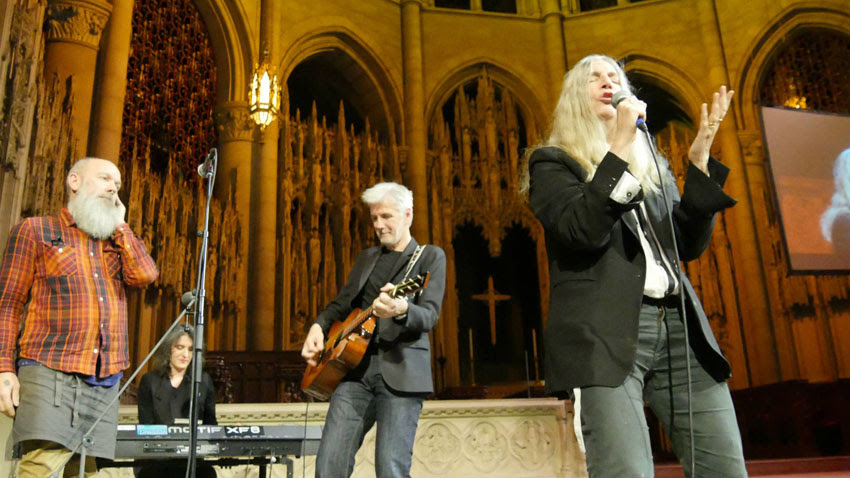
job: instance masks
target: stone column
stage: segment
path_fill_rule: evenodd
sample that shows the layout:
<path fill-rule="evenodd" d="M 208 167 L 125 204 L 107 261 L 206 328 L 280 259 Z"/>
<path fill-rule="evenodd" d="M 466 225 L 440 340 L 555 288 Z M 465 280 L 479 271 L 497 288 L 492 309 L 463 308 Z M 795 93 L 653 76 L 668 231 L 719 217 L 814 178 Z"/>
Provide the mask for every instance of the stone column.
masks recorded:
<path fill-rule="evenodd" d="M 123 109 L 125 101 L 127 69 L 130 52 L 134 0 L 113 0 L 112 14 L 107 25 L 104 49 L 102 57 L 102 67 L 99 72 L 99 87 L 95 95 L 89 147 L 89 155 L 106 159 L 118 163 L 121 145 Z"/>
<path fill-rule="evenodd" d="M 276 119 L 261 132 L 261 151 L 252 169 L 251 222 L 251 235 L 249 273 L 252 284 L 249 288 L 248 303 L 248 317 L 251 322 L 249 342 L 249 349 L 269 351 L 274 349 L 275 335 L 275 314 L 276 244 L 278 143 L 280 122 Z M 273 20 L 275 13 L 274 0 L 261 0 L 260 59 L 265 59 L 274 65 L 274 49 Z M 266 51 L 269 57 L 264 58 Z"/>
<path fill-rule="evenodd" d="M 779 280 L 765 278 L 768 300 L 775 300 L 771 308 L 769 316 L 771 320 L 781 376 L 784 380 L 800 377 L 800 372 L 797 360 L 797 353 L 791 325 L 781 313 L 782 306 L 781 295 L 781 284 Z M 737 136 L 743 155 L 743 161 L 746 166 L 746 175 L 742 174 L 747 180 L 747 188 L 750 192 L 750 197 L 765 197 L 765 192 L 771 189 L 766 182 L 765 155 L 762 131 L 738 131 Z M 762 257 L 761 264 L 768 275 L 773 268 L 775 259 L 770 256 Z M 754 213 L 753 221 L 757 224 L 765 224 L 769 221 L 767 217 L 760 218 Z M 752 237 L 755 246 L 766 243 L 765 238 Z M 758 234 L 758 227 L 754 233 Z M 744 205 L 739 203 L 738 208 Z"/>
<path fill-rule="evenodd" d="M 726 188 L 739 204 L 727 212 L 732 252 L 736 264 L 735 277 L 737 284 L 741 289 L 739 293 L 742 325 L 750 376 L 749 386 L 757 386 L 776 382 L 782 379 L 781 375 L 774 337 L 763 266 L 758 245 L 758 238 L 747 176 L 747 169 L 737 135 L 736 117 L 737 111 L 729 111 L 721 125 L 714 143 L 720 146 L 720 158 L 731 170 Z M 696 3 L 701 23 L 700 33 L 704 46 L 704 57 L 709 71 L 702 83 L 705 87 L 703 94 L 706 100 L 723 84 L 729 85 L 729 76 L 726 68 L 721 36 L 717 28 L 715 12 L 710 2 L 702 1 Z"/>
<path fill-rule="evenodd" d="M 251 322 L 249 344 L 249 350 L 274 350 L 275 334 L 276 261 L 277 197 L 279 121 L 276 120 L 262 132 L 261 153 L 253 169 L 253 181 L 251 205 L 251 234 L 249 276 L 252 284 L 249 288 L 248 303 L 248 316 Z"/>
<path fill-rule="evenodd" d="M 421 31 L 421 16 L 422 0 L 402 0 L 402 42 L 405 118 L 406 130 L 407 158 L 406 185 L 413 191 L 414 201 L 414 215 L 412 234 L 422 244 L 430 242 L 428 222 L 427 180 L 426 161 L 427 135 L 426 123 L 424 118 L 423 53 Z"/>
<path fill-rule="evenodd" d="M 104 0 L 49 0 L 46 13 L 47 39 L 45 51 L 44 70 L 45 78 L 50 79 L 55 73 L 62 83 L 71 77 L 73 88 L 72 123 L 73 137 L 76 143 L 74 149 L 74 159 L 83 157 L 87 150 L 89 128 L 96 63 L 101 34 L 110 14 L 112 6 Z"/>
<path fill-rule="evenodd" d="M 231 199 L 235 204 L 240 226 L 239 249 L 242 259 L 239 274 L 242 287 L 239 296 L 239 314 L 235 328 L 236 334 L 223 348 L 231 348 L 237 350 L 244 350 L 246 346 L 247 317 L 248 271 L 250 219 L 252 143 L 255 126 L 248 113 L 248 104 L 244 102 L 227 102 L 219 105 L 214 113 L 214 117 L 219 137 L 219 169 L 213 194 L 220 200 Z"/>
<path fill-rule="evenodd" d="M 738 294 L 743 332 L 750 375 L 750 387 L 778 382 L 781 377 L 771 316 L 761 255 L 759 249 L 758 239 L 751 195 L 748 183 L 748 171 L 742 155 L 733 114 L 729 114 L 721 126 L 715 141 L 720 145 L 722 161 L 731 168 L 727 188 L 732 196 L 738 200 L 737 206 L 729 210 L 726 214 L 733 226 L 729 230 L 732 241 L 732 252 L 736 265 L 735 270 L 736 280 L 740 289 Z M 722 79 L 711 77 L 715 84 L 722 85 Z"/>
<path fill-rule="evenodd" d="M 544 26 L 544 43 L 546 64 L 549 74 L 549 97 L 550 102 L 548 111 L 553 111 L 561 91 L 563 78 L 567 70 L 566 53 L 562 20 L 562 15 L 558 0 L 542 0 L 541 5 L 543 10 Z"/>

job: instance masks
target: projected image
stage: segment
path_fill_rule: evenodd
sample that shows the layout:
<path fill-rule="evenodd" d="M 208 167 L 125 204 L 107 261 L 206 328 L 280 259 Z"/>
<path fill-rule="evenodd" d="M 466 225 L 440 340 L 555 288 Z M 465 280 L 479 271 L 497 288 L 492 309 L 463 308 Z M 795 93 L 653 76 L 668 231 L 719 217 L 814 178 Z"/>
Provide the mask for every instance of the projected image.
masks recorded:
<path fill-rule="evenodd" d="M 850 117 L 838 115 L 780 108 L 762 107 L 762 116 L 768 156 L 778 199 L 779 211 L 791 269 L 795 271 L 850 271 Z"/>
<path fill-rule="evenodd" d="M 841 257 L 843 261 L 850 259 L 850 149 L 846 149 L 836 159 L 833 176 L 834 180 L 834 190 L 830 205 L 821 217 L 820 221 L 823 237 L 832 244 L 835 253 Z"/>

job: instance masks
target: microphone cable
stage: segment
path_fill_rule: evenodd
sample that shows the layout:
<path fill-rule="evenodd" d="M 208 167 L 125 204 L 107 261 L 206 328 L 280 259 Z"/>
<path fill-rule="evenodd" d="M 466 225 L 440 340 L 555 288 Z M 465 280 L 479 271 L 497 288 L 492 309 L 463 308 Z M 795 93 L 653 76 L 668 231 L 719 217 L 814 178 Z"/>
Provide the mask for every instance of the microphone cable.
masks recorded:
<path fill-rule="evenodd" d="M 693 437 L 692 377 L 691 368 L 689 330 L 685 299 L 685 288 L 680 264 L 681 260 L 676 239 L 675 229 L 672 217 L 672 211 L 668 202 L 668 198 L 664 184 L 664 179 L 662 175 L 653 139 L 647 129 L 640 128 L 644 133 L 653 159 L 660 183 L 665 210 L 665 214 L 670 230 L 675 257 L 675 261 L 670 261 L 676 272 L 680 289 L 679 296 L 680 313 L 684 328 L 687 389 L 688 433 L 691 478 L 696 478 L 695 461 L 695 447 Z M 669 434 L 673 434 L 674 412 L 674 403 L 672 397 L 672 370 L 669 370 L 670 376 L 670 401 L 671 417 Z M 670 356 L 669 325 L 668 327 L 668 361 Z M 678 187 L 673 176 L 673 187 Z M 672 368 L 668 363 L 668 369 Z"/>
<path fill-rule="evenodd" d="M 307 458 L 305 451 L 306 451 L 307 431 L 308 422 L 308 418 L 310 399 L 306 397 L 305 406 L 304 424 L 303 433 L 303 437 L 301 445 L 302 471 L 302 478 L 306 478 Z"/>

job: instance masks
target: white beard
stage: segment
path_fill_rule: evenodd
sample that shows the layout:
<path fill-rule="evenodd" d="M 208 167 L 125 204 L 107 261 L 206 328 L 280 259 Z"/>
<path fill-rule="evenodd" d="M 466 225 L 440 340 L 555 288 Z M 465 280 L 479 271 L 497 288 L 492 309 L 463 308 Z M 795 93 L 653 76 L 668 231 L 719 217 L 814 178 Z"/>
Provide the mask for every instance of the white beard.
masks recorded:
<path fill-rule="evenodd" d="M 124 222 L 123 213 L 114 203 L 114 197 L 90 195 L 87 190 L 81 189 L 68 203 L 67 207 L 78 228 L 94 239 L 106 239 L 111 237 L 117 226 Z"/>

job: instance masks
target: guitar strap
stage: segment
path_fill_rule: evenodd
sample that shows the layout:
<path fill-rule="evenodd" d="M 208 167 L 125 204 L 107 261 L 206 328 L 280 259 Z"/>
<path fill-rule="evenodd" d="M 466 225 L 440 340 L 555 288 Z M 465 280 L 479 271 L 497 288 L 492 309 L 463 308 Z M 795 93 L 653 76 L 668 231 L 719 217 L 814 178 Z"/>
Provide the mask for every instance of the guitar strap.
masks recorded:
<path fill-rule="evenodd" d="M 401 281 L 406 281 L 409 277 L 410 272 L 419 258 L 426 245 L 418 245 L 413 254 L 407 267 L 404 277 Z"/>

